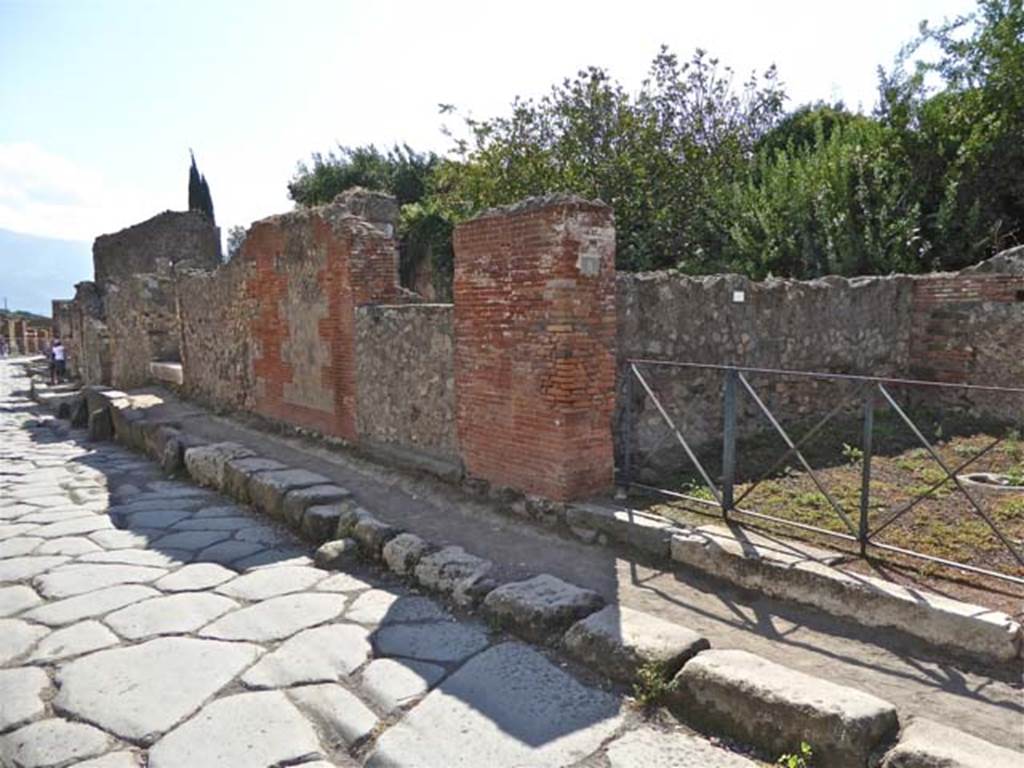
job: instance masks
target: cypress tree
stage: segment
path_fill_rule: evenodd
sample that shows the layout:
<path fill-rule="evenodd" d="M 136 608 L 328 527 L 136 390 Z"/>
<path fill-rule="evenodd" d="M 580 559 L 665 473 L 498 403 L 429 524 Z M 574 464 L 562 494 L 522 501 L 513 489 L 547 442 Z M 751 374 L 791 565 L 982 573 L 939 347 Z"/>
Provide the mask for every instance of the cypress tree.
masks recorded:
<path fill-rule="evenodd" d="M 209 186 L 204 176 L 199 173 L 193 153 L 190 149 L 191 163 L 189 177 L 189 199 L 188 204 L 189 210 L 197 210 L 202 212 L 210 219 L 211 223 L 215 223 L 213 204 Z"/>

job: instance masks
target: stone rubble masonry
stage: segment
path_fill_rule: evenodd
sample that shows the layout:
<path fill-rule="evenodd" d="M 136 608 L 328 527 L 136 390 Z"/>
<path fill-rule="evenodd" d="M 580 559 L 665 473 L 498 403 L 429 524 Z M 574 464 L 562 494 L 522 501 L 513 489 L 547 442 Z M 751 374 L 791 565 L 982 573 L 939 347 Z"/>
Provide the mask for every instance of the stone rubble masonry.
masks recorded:
<path fill-rule="evenodd" d="M 495 484 L 561 501 L 597 493 L 611 487 L 613 467 L 611 428 L 615 383 L 615 231 L 610 207 L 572 197 L 535 198 L 520 205 L 491 211 L 456 228 L 455 236 L 455 370 L 458 436 L 467 473 Z"/>

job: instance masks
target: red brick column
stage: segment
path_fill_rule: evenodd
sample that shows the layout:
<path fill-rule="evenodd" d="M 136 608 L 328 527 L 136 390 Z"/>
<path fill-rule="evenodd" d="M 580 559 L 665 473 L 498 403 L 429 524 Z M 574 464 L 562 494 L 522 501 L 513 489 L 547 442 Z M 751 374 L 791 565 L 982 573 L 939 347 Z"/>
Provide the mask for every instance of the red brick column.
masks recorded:
<path fill-rule="evenodd" d="M 455 234 L 455 359 L 458 438 L 467 473 L 495 484 L 560 501 L 583 497 L 610 488 L 613 482 L 612 412 L 614 407 L 616 322 L 614 257 L 615 235 L 610 207 L 573 198 L 543 198 L 493 212 L 459 226 Z"/>

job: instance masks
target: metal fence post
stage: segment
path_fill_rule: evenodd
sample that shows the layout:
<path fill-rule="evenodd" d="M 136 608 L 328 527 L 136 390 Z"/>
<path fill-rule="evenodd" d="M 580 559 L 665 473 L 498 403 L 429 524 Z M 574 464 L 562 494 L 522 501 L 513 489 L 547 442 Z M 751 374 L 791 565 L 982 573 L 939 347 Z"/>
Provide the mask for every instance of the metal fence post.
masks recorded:
<path fill-rule="evenodd" d="M 860 500 L 860 516 L 858 538 L 861 556 L 865 556 L 868 542 L 869 527 L 868 522 L 868 513 L 870 505 L 870 490 L 873 443 L 874 399 L 874 388 L 870 388 L 865 396 L 864 409 L 862 443 L 862 484 Z"/>
<path fill-rule="evenodd" d="M 722 500 L 721 504 L 723 513 L 726 517 L 734 505 L 734 497 L 736 438 L 736 401 L 738 373 L 735 369 L 731 368 L 726 371 L 725 376 L 723 396 L 723 433 L 722 474 Z"/>
<path fill-rule="evenodd" d="M 625 396 L 626 405 L 625 412 L 624 449 L 622 475 L 622 486 L 627 493 L 632 483 L 632 470 L 634 431 L 634 374 L 631 366 L 626 369 Z"/>

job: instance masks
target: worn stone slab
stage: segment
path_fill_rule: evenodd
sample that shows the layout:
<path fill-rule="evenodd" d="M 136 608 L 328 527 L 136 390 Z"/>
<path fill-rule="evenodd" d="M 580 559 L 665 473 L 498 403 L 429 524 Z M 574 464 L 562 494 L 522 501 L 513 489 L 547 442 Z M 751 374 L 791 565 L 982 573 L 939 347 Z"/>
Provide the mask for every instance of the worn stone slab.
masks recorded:
<path fill-rule="evenodd" d="M 255 688 L 274 688 L 313 683 L 334 682 L 347 677 L 367 660 L 371 652 L 370 633 L 367 629 L 351 624 L 334 624 L 303 631 L 286 641 L 276 650 L 266 656 L 243 675 L 242 680 L 246 685 Z"/>
<path fill-rule="evenodd" d="M 419 699 L 435 686 L 445 674 L 445 668 L 426 662 L 407 659 L 392 659 L 382 658 L 373 660 L 361 673 L 360 689 L 367 699 L 387 715 Z"/>
<path fill-rule="evenodd" d="M 673 697 L 695 722 L 715 731 L 750 743 L 774 754 L 795 750 L 803 740 L 813 745 L 817 762 L 823 765 L 862 765 L 882 740 L 896 732 L 897 716 L 893 705 L 874 696 L 784 667 L 745 651 L 733 650 L 708 650 L 688 661 L 675 679 L 677 687 Z"/>
<path fill-rule="evenodd" d="M 0 765 L 9 765 L 13 768 L 47 768 L 99 755 L 109 749 L 110 737 L 101 731 L 88 725 L 56 718 L 52 718 L 27 725 L 5 736 L 0 736 Z"/>
<path fill-rule="evenodd" d="M 167 529 L 179 522 L 190 518 L 191 512 L 187 510 L 175 509 L 162 509 L 139 512 L 127 516 L 128 528 L 140 528 Z"/>
<path fill-rule="evenodd" d="M 98 621 L 87 620 L 68 627 L 54 631 L 41 640 L 26 661 L 33 663 L 47 663 L 89 653 L 118 644 L 119 640 L 116 635 Z"/>
<path fill-rule="evenodd" d="M 358 519 L 352 528 L 352 536 L 359 544 L 367 556 L 377 560 L 381 559 L 381 553 L 385 544 L 400 533 L 400 529 L 383 522 L 369 514 Z"/>
<path fill-rule="evenodd" d="M 605 602 L 597 593 L 576 586 L 548 574 L 542 574 L 524 581 L 505 584 L 491 591 L 484 600 L 483 607 L 486 614 L 498 624 L 534 642 L 555 642 L 575 622 L 600 609 Z"/>
<path fill-rule="evenodd" d="M 299 525 L 303 535 L 315 543 L 323 543 L 333 538 L 337 529 L 339 520 L 347 508 L 344 504 L 319 504 L 307 508 L 304 512 Z"/>
<path fill-rule="evenodd" d="M 22 655 L 32 648 L 38 640 L 47 634 L 47 629 L 16 619 L 0 619 L 0 664 L 5 664 Z"/>
<path fill-rule="evenodd" d="M 488 633 L 482 628 L 469 622 L 429 622 L 409 624 L 387 624 L 376 631 L 373 638 L 374 647 L 379 655 L 443 663 L 460 662 L 489 646 Z"/>
<path fill-rule="evenodd" d="M 256 518 L 245 515 L 235 515 L 237 516 L 206 517 L 201 518 L 191 517 L 176 523 L 172 526 L 172 530 L 179 531 L 194 530 L 236 532 L 248 529 L 256 524 Z"/>
<path fill-rule="evenodd" d="M 577 763 L 592 753 L 620 727 L 623 721 L 622 704 L 617 696 L 584 685 L 529 646 L 519 643 L 506 643 L 490 649 L 473 658 L 433 690 L 397 723 L 381 735 L 366 763 L 369 768 L 444 766 L 451 768 L 476 768 L 480 766 L 565 766 Z"/>
<path fill-rule="evenodd" d="M 309 507 L 320 505 L 329 505 L 341 502 L 351 497 L 348 490 L 334 484 L 315 485 L 290 491 L 285 495 L 282 506 L 285 521 L 294 528 L 301 527 L 304 514 Z"/>
<path fill-rule="evenodd" d="M 47 598 L 64 598 L 95 591 L 116 585 L 151 582 L 167 574 L 167 569 L 117 564 L 78 564 L 63 566 L 35 579 L 34 586 Z"/>
<path fill-rule="evenodd" d="M 325 542 L 315 551 L 314 560 L 316 566 L 328 570 L 341 570 L 358 560 L 361 555 L 359 545 L 351 537 Z"/>
<path fill-rule="evenodd" d="M 54 703 L 58 709 L 94 723 L 119 736 L 143 743 L 149 743 L 193 713 L 210 697 L 259 657 L 261 648 L 247 643 L 227 643 L 189 638 L 159 638 L 139 645 L 100 651 L 62 666 L 57 673 L 56 679 L 60 689 Z"/>
<path fill-rule="evenodd" d="M 262 600 L 272 597 L 293 592 L 308 591 L 326 576 L 323 570 L 300 566 L 284 566 L 279 568 L 252 572 L 238 577 L 216 588 L 217 593 L 252 601 Z"/>
<path fill-rule="evenodd" d="M 492 563 L 465 552 L 460 546 L 450 546 L 435 552 L 424 555 L 414 568 L 415 580 L 425 588 L 452 595 L 460 604 L 466 605 L 472 603 L 479 595 L 474 588 L 488 581 L 488 575 L 492 569 Z"/>
<path fill-rule="evenodd" d="M 260 472 L 286 469 L 285 465 L 277 461 L 260 457 L 253 457 L 229 460 L 223 467 L 223 479 L 221 488 L 224 493 L 242 503 L 246 504 L 250 501 L 248 489 L 248 484 L 251 476 Z"/>
<path fill-rule="evenodd" d="M 326 738 L 330 747 L 335 749 L 348 747 L 368 737 L 377 725 L 377 716 L 351 692 L 336 684 L 323 684 L 297 688 L 290 691 L 290 695 L 295 704 L 312 720 L 319 726 L 319 730 Z"/>
<path fill-rule="evenodd" d="M 54 523 L 41 526 L 32 531 L 32 536 L 50 539 L 67 536 L 86 534 L 104 530 L 111 530 L 115 527 L 108 517 L 104 516 L 95 515 Z"/>
<path fill-rule="evenodd" d="M 46 540 L 36 537 L 22 536 L 0 542 L 0 559 L 5 559 L 27 555 L 35 551 Z M 57 553 L 45 553 L 48 554 L 59 554 Z"/>
<path fill-rule="evenodd" d="M 32 588 L 24 585 L 13 586 L 0 588 L 0 618 L 14 615 L 37 605 L 43 601 Z"/>
<path fill-rule="evenodd" d="M 1024 753 L 997 746 L 951 727 L 923 718 L 914 718 L 902 727 L 899 740 L 886 754 L 882 762 L 882 768 L 1018 768 L 1024 764 Z"/>
<path fill-rule="evenodd" d="M 337 592 L 342 593 L 359 592 L 371 589 L 373 585 L 348 573 L 339 573 L 329 577 L 317 584 L 316 589 L 318 591 Z"/>
<path fill-rule="evenodd" d="M 196 591 L 209 589 L 236 577 L 236 572 L 217 563 L 193 563 L 183 567 L 172 573 L 157 580 L 152 584 L 158 589 L 171 592 Z"/>
<path fill-rule="evenodd" d="M 75 764 L 74 768 L 138 768 L 143 764 L 140 755 L 129 751 L 119 751 L 110 753 L 94 759 Z"/>
<path fill-rule="evenodd" d="M 432 549 L 426 541 L 412 533 L 400 533 L 385 544 L 382 550 L 382 556 L 389 569 L 399 575 L 411 575 L 423 556 Z"/>
<path fill-rule="evenodd" d="M 192 479 L 200 485 L 220 490 L 224 484 L 224 466 L 229 460 L 250 457 L 254 455 L 252 451 L 236 443 L 223 442 L 187 448 L 184 453 L 184 461 L 185 467 Z"/>
<path fill-rule="evenodd" d="M 43 573 L 67 562 L 69 558 L 65 556 L 26 556 L 22 557 L 16 557 L 0 560 L 0 582 L 7 581 L 20 581 Z"/>
<path fill-rule="evenodd" d="M 0 733 L 13 728 L 43 714 L 46 711 L 42 696 L 51 684 L 45 671 L 34 667 L 21 667 L 10 669 L 0 669 L 0 724 Z"/>
<path fill-rule="evenodd" d="M 356 597 L 344 614 L 347 620 L 370 626 L 375 626 L 387 623 L 426 621 L 454 621 L 453 617 L 436 601 L 426 597 L 381 589 L 372 589 Z"/>
<path fill-rule="evenodd" d="M 121 636 L 130 640 L 137 640 L 158 635 L 190 633 L 194 631 L 226 613 L 237 608 L 239 603 L 221 595 L 206 593 L 180 593 L 175 595 L 153 598 L 121 609 L 107 616 L 103 621 Z"/>
<path fill-rule="evenodd" d="M 331 484 L 327 477 L 302 469 L 283 469 L 258 473 L 251 476 L 247 487 L 250 501 L 257 509 L 274 518 L 282 519 L 284 515 L 283 506 L 284 498 L 289 491 L 313 486 Z"/>
<path fill-rule="evenodd" d="M 166 532 L 160 529 L 126 530 L 115 530 L 98 531 L 88 537 L 106 550 L 146 548 L 154 539 L 164 536 Z"/>
<path fill-rule="evenodd" d="M 610 768 L 756 768 L 761 764 L 709 742 L 705 739 L 675 730 L 664 730 L 645 725 L 630 731 L 609 745 L 606 754 Z"/>
<path fill-rule="evenodd" d="M 230 538 L 232 532 L 218 531 L 180 531 L 170 533 L 155 540 L 152 546 L 163 550 L 167 549 L 182 550 L 187 552 L 196 553 Z"/>
<path fill-rule="evenodd" d="M 149 768 L 180 768 L 184 766 L 228 768 L 252 768 L 256 766 L 293 765 L 305 757 L 320 756 L 320 746 L 314 729 L 284 694 L 273 691 L 240 694 L 220 699 L 207 706 L 197 715 L 158 742 L 149 752 Z"/>
<path fill-rule="evenodd" d="M 42 605 L 27 612 L 23 617 L 52 626 L 61 626 L 73 623 L 83 619 L 102 615 L 130 604 L 151 597 L 159 596 L 159 592 L 149 587 L 141 585 L 120 585 Z"/>
<path fill-rule="evenodd" d="M 237 611 L 219 619 L 202 630 L 201 636 L 229 640 L 247 640 L 262 642 L 286 638 L 301 630 L 333 619 L 339 615 L 344 607 L 344 597 L 329 593 L 299 593 L 276 597 Z"/>
<path fill-rule="evenodd" d="M 237 562 L 266 551 L 266 546 L 260 543 L 231 540 L 224 540 L 202 550 L 194 557 L 196 562 L 212 563 L 234 567 Z"/>
<path fill-rule="evenodd" d="M 188 562 L 191 558 L 191 554 L 178 550 L 120 549 L 121 550 L 91 552 L 77 558 L 77 563 L 110 563 L 128 565 L 143 566 L 166 569 L 176 568 Z"/>
<path fill-rule="evenodd" d="M 742 587 L 770 596 L 813 606 L 833 615 L 850 618 L 863 625 L 894 628 L 941 649 L 996 665 L 1016 665 L 1022 638 L 1022 626 L 1005 613 L 958 601 L 915 588 L 896 584 L 868 576 L 840 571 L 829 564 L 828 557 L 806 547 L 754 534 L 738 534 L 720 526 L 705 526 L 672 538 L 671 551 L 673 560 Z"/>
<path fill-rule="evenodd" d="M 641 667 L 648 665 L 658 665 L 666 679 L 671 679 L 688 659 L 711 646 L 706 638 L 691 630 L 647 613 L 617 605 L 609 605 L 574 624 L 565 635 L 563 643 L 569 655 L 613 678 L 626 682 L 634 682 Z"/>

